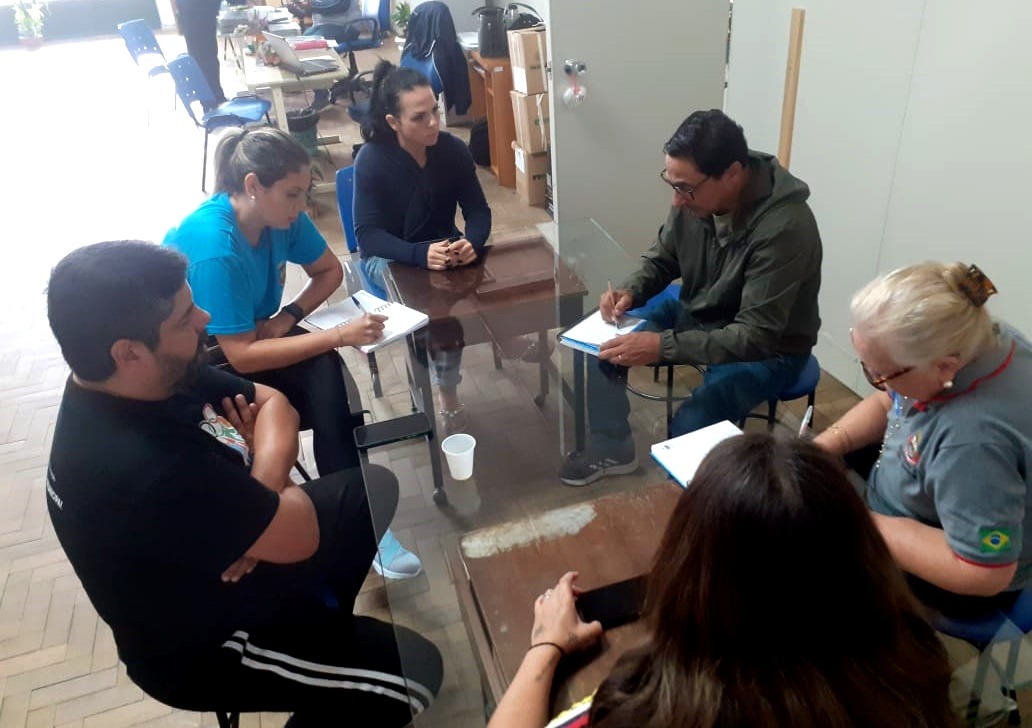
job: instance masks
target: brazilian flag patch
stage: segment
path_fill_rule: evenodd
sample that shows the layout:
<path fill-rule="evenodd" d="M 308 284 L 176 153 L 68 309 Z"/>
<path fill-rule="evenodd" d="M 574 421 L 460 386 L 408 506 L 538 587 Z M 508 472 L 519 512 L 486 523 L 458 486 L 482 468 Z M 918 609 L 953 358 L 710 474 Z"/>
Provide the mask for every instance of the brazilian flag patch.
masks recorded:
<path fill-rule="evenodd" d="M 1005 528 L 994 528 L 990 529 L 979 529 L 980 549 L 981 553 L 999 553 L 1011 550 L 1012 540 L 1010 534 L 1010 530 Z"/>

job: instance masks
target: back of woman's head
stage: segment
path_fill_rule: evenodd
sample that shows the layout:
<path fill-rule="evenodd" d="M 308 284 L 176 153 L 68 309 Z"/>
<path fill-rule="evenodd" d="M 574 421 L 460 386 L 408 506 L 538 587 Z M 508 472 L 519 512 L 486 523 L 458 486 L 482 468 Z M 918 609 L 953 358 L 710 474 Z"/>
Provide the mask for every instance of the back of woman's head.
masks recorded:
<path fill-rule="evenodd" d="M 950 672 L 940 645 L 919 612 L 869 514 L 838 463 L 815 446 L 800 440 L 752 434 L 727 440 L 712 451 L 677 504 L 660 545 L 650 579 L 647 607 L 651 644 L 626 660 L 600 691 L 595 724 L 608 726 L 857 725 L 949 726 L 946 692 Z M 936 712 L 928 716 L 928 702 L 935 704 Z"/>
<path fill-rule="evenodd" d="M 262 186 L 269 187 L 279 180 L 291 174 L 308 168 L 311 163 L 310 156 L 301 144 L 287 132 L 271 127 L 237 128 L 226 131 L 216 147 L 215 158 L 216 191 L 231 194 L 243 193 L 244 189 L 244 178 L 251 173 L 255 174 Z"/>
<path fill-rule="evenodd" d="M 895 270 L 875 279 L 854 295 L 851 304 L 853 326 L 866 337 L 879 343 L 897 364 L 904 366 L 923 366 L 945 356 L 956 355 L 967 361 L 993 341 L 993 322 L 984 304 L 990 293 L 984 275 L 977 268 L 961 263 L 946 264 L 934 262 L 924 262 Z"/>
<path fill-rule="evenodd" d="M 382 60 L 376 65 L 373 76 L 369 113 L 363 121 L 361 127 L 361 135 L 366 142 L 380 142 L 396 139 L 396 134 L 387 121 L 386 116 L 401 117 L 401 97 L 403 93 L 421 87 L 430 87 L 430 82 L 422 73 L 415 69 L 404 67 L 397 67 L 387 60 Z"/>

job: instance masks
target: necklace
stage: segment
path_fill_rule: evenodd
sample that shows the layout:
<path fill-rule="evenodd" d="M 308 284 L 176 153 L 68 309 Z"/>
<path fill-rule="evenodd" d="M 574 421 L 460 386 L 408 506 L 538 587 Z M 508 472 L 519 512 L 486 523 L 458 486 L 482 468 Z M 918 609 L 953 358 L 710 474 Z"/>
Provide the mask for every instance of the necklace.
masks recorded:
<path fill-rule="evenodd" d="M 903 399 L 910 399 L 894 393 L 893 396 L 893 404 L 891 416 L 884 435 L 874 469 L 879 469 L 888 440 L 894 436 L 901 429 L 903 422 Z"/>

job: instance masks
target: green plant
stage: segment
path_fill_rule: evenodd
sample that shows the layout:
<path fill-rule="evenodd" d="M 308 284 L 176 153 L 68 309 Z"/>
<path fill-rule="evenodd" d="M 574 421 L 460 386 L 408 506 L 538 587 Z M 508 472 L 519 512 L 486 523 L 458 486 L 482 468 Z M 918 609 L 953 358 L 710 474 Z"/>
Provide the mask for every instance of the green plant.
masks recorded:
<path fill-rule="evenodd" d="M 412 13 L 410 3 L 402 0 L 396 4 L 394 11 L 391 13 L 391 19 L 396 33 L 400 36 L 404 36 Z"/>
<path fill-rule="evenodd" d="M 16 24 L 20 39 L 42 38 L 44 25 L 47 14 L 46 4 L 40 0 L 18 0 L 14 6 Z"/>

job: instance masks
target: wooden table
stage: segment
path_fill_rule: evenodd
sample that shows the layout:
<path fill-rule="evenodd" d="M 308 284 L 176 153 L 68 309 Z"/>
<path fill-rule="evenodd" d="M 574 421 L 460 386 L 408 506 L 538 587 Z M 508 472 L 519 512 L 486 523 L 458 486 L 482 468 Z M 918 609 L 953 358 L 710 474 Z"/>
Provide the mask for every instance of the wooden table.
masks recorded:
<path fill-rule="evenodd" d="M 661 536 L 683 489 L 668 482 L 637 491 L 613 495 L 468 533 L 448 553 L 449 568 L 458 593 L 461 612 L 480 670 L 486 696 L 496 704 L 514 676 L 530 643 L 534 599 L 568 570 L 579 571 L 578 585 L 588 590 L 648 572 Z M 619 656 L 643 638 L 643 626 L 638 622 L 606 632 L 599 650 L 564 660 L 553 691 L 553 715 L 591 693 L 611 670 Z"/>
<path fill-rule="evenodd" d="M 510 92 L 513 88 L 511 65 L 508 58 L 482 58 L 478 50 L 469 51 L 467 62 L 472 101 L 469 113 L 472 117 L 486 118 L 488 123 L 491 169 L 501 186 L 515 187 L 515 157 L 511 146 L 515 139 L 515 122 Z"/>
<path fill-rule="evenodd" d="M 336 60 L 337 70 L 300 77 L 295 74 L 275 66 L 259 65 L 253 56 L 241 54 L 243 65 L 243 78 L 247 89 L 253 93 L 260 89 L 269 89 L 274 111 L 274 124 L 283 131 L 289 132 L 288 119 L 283 90 L 305 90 L 328 89 L 337 81 L 349 77 L 350 71 L 341 61 L 339 56 L 332 48 L 308 50 L 296 52 L 300 59 L 329 57 Z M 335 180 L 313 183 L 312 192 L 316 194 L 335 191 Z M 339 143 L 341 138 L 337 135 L 318 137 L 317 143 L 323 145 Z M 239 37 L 234 37 L 233 42 L 240 42 Z"/>
<path fill-rule="evenodd" d="M 413 399 L 435 424 L 434 405 L 430 379 L 428 350 L 446 347 L 450 341 L 460 341 L 466 346 L 479 343 L 497 343 L 515 336 L 537 333 L 541 347 L 548 347 L 547 330 L 573 325 L 583 317 L 583 302 L 588 290 L 539 233 L 519 232 L 506 239 L 496 236 L 476 263 L 449 271 L 431 271 L 397 262 L 390 263 L 385 282 L 389 298 L 429 315 L 429 325 L 407 336 L 412 371 Z M 435 502 L 445 504 L 439 448 L 432 445 L 430 450 Z M 548 361 L 542 361 L 539 367 L 540 394 L 534 400 L 540 407 L 549 390 Z M 582 382 L 575 387 L 582 399 Z"/>

